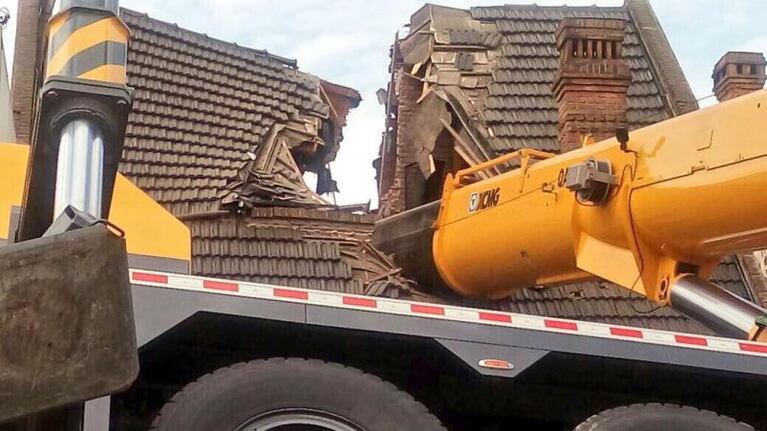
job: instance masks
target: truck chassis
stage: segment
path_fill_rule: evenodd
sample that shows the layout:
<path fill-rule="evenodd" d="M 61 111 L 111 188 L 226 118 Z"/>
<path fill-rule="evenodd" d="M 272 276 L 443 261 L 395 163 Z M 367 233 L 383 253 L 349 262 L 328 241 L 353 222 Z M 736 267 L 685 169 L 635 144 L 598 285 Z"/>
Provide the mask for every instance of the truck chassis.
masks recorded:
<path fill-rule="evenodd" d="M 423 404 L 451 430 L 494 430 L 514 425 L 537 429 L 568 430 L 600 411 L 625 405 L 659 403 L 690 406 L 730 416 L 759 429 L 767 429 L 764 413 L 767 397 L 767 345 L 740 340 L 477 309 L 201 277 L 136 269 L 130 270 L 137 335 L 142 370 L 138 380 L 126 393 L 90 402 L 86 407 L 86 430 L 147 430 L 160 409 L 177 391 L 206 374 L 238 363 L 273 358 L 303 358 L 335 363 L 361 370 L 394 384 Z"/>

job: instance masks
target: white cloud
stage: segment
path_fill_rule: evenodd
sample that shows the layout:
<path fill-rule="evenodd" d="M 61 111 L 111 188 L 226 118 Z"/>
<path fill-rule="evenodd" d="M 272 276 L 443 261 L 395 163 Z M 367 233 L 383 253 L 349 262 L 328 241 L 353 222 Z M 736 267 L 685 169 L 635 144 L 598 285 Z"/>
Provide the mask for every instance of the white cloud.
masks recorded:
<path fill-rule="evenodd" d="M 339 183 L 340 194 L 338 198 L 339 203 L 350 204 L 371 201 L 377 205 L 376 184 L 374 180 L 375 174 L 372 163 L 377 156 L 384 119 L 384 110 L 375 100 L 375 95 L 366 95 L 369 102 L 350 113 L 347 126 L 344 130 L 345 139 L 342 143 L 342 149 L 331 166 L 334 177 Z"/>
<path fill-rule="evenodd" d="M 365 34 L 357 35 L 328 34 L 324 34 L 303 42 L 295 50 L 295 57 L 301 61 L 302 68 L 310 70 L 325 68 L 328 63 L 337 64 L 353 56 L 357 53 L 365 50 L 370 43 Z"/>

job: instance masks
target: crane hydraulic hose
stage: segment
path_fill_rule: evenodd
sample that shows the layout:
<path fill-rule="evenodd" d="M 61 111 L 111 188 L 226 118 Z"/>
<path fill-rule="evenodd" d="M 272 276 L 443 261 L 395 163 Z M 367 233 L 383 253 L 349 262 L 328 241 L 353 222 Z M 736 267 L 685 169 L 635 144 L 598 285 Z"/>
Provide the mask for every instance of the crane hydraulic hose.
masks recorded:
<path fill-rule="evenodd" d="M 706 283 L 724 256 L 767 247 L 767 91 L 761 91 L 663 122 L 598 143 L 586 138 L 582 148 L 559 156 L 526 149 L 456 173 L 446 181 L 433 236 L 433 261 L 444 282 L 463 295 L 499 298 L 526 287 L 555 285 L 599 278 L 611 281 L 658 304 L 670 305 L 726 335 L 765 339 L 763 325 L 765 310 Z M 476 178 L 479 172 L 511 162 L 520 167 L 480 181 Z"/>

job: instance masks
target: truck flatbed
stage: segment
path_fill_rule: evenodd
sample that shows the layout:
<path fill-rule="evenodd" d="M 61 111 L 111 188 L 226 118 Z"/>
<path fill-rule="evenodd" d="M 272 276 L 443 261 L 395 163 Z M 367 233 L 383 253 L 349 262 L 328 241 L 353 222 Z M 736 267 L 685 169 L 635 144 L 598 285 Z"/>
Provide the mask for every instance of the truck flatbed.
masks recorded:
<path fill-rule="evenodd" d="M 192 315 L 201 311 L 245 316 L 311 325 L 434 338 L 479 372 L 512 378 L 536 361 L 529 358 L 521 365 L 516 358 L 520 348 L 535 352 L 542 358 L 547 352 L 561 352 L 712 369 L 754 374 L 767 375 L 767 344 L 711 336 L 673 332 L 530 315 L 500 312 L 446 305 L 347 294 L 160 272 L 132 269 L 130 273 L 133 287 L 138 339 L 140 347 Z M 495 367 L 488 367 L 484 360 L 499 360 Z M 503 360 L 513 365 L 510 369 L 501 369 Z"/>

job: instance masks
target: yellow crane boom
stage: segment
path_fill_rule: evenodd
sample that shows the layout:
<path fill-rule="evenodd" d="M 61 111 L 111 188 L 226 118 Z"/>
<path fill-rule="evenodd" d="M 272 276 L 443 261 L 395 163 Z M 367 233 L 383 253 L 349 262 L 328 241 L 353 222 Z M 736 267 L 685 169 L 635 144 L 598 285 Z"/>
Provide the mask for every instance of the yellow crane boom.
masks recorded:
<path fill-rule="evenodd" d="M 559 156 L 527 149 L 458 172 L 446 181 L 433 237 L 434 262 L 444 282 L 463 295 L 498 298 L 525 287 L 554 285 L 600 277 L 638 293 L 659 304 L 670 305 L 726 335 L 765 340 L 767 336 L 759 323 L 766 311 L 706 282 L 724 255 L 767 247 L 767 91 L 762 91 L 632 132 L 619 131 L 616 138 L 597 143 L 587 137 L 580 149 Z M 475 176 L 479 171 L 516 161 L 520 167 L 478 182 Z"/>

